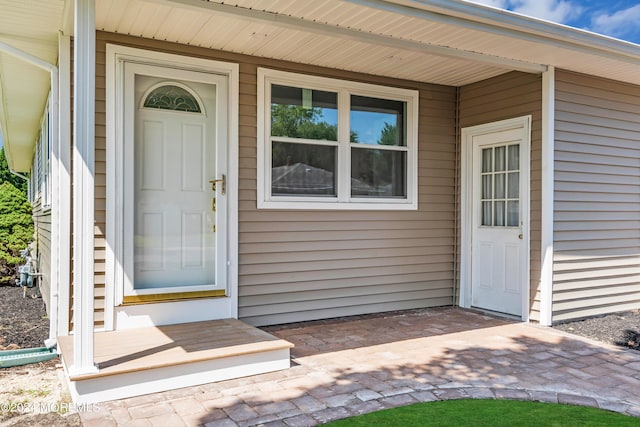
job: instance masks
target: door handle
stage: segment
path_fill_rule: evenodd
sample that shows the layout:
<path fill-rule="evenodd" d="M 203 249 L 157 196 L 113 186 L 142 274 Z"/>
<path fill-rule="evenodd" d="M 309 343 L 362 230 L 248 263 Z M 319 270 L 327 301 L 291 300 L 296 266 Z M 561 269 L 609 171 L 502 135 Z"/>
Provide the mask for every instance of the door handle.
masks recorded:
<path fill-rule="evenodd" d="M 222 178 L 208 181 L 212 184 L 212 190 L 216 192 L 216 185 L 217 183 L 221 183 L 221 195 L 225 195 L 226 193 L 226 175 L 222 173 Z"/>
<path fill-rule="evenodd" d="M 521 241 L 523 239 L 523 235 L 521 232 L 518 236 L 518 237 Z"/>

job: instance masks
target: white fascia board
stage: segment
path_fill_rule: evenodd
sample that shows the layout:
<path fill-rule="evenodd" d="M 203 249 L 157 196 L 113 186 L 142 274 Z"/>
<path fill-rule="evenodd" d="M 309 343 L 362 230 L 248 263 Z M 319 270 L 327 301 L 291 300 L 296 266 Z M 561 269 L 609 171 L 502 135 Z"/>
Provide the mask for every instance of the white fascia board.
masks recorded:
<path fill-rule="evenodd" d="M 399 49 L 440 56 L 477 62 L 511 71 L 513 70 L 531 73 L 543 73 L 546 69 L 545 65 L 514 59 L 501 57 L 449 47 L 396 38 L 328 24 L 300 18 L 259 10 L 240 7 L 211 1 L 191 0 L 154 0 L 158 3 L 174 6 L 180 6 L 201 11 L 205 10 L 219 14 L 223 14 L 260 23 L 269 23 L 283 27 L 301 31 L 309 32 L 325 36 L 330 36 Z M 366 0 L 361 3 L 370 3 Z"/>
<path fill-rule="evenodd" d="M 460 0 L 371 0 L 343 0 L 348 2 L 360 4 L 375 8 L 423 18 L 430 21 L 459 26 L 528 41 L 535 42 L 588 54 L 601 56 L 636 64 L 640 64 L 640 45 L 584 30 L 524 15 L 514 12 Z"/>

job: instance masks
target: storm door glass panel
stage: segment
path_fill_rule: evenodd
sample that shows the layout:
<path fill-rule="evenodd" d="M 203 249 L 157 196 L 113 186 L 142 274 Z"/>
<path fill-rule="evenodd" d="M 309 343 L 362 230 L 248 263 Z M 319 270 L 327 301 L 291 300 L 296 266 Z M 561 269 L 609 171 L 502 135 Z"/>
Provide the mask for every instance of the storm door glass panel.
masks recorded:
<path fill-rule="evenodd" d="M 519 144 L 514 144 L 490 147 L 482 149 L 481 158 L 481 197 L 480 202 L 481 226 L 504 227 L 515 227 L 520 225 L 520 206 L 519 202 L 520 196 Z"/>
<path fill-rule="evenodd" d="M 188 111 L 197 107 L 199 111 L 205 111 L 197 104 L 191 104 L 185 94 L 190 94 L 179 86 L 161 86 L 146 96 L 142 108 L 136 110 L 134 140 L 134 242 L 134 290 L 194 289 L 192 287 L 211 286 L 215 284 L 215 252 L 214 213 L 211 208 L 213 194 L 207 180 L 215 176 L 215 121 L 215 105 L 216 87 L 208 84 L 189 82 L 200 93 L 210 117 L 196 111 Z M 154 83 L 158 78 L 139 74 L 136 78 L 136 95 Z M 185 91 L 157 92 L 172 87 Z M 149 105 L 153 97 L 156 101 L 156 107 Z"/>

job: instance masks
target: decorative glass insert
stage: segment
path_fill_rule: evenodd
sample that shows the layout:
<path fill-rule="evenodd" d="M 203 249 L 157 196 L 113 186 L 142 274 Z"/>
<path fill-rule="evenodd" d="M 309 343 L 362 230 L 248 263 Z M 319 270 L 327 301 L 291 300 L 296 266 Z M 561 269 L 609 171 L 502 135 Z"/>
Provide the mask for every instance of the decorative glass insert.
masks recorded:
<path fill-rule="evenodd" d="M 481 222 L 482 226 L 505 227 L 516 227 L 520 225 L 520 214 L 519 195 L 520 187 L 519 144 L 511 144 L 482 149 L 481 182 Z"/>
<path fill-rule="evenodd" d="M 144 107 L 149 108 L 161 109 L 186 112 L 201 113 L 201 109 L 199 104 L 195 97 L 190 92 L 183 88 L 175 85 L 168 84 L 156 88 L 147 96 L 144 102 Z"/>

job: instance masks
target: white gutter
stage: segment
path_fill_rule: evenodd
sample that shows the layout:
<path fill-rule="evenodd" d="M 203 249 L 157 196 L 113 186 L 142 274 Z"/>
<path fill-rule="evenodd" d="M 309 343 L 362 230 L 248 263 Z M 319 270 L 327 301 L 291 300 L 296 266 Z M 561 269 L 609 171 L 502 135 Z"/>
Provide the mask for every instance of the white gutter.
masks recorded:
<path fill-rule="evenodd" d="M 24 175 L 20 173 L 15 171 L 9 167 L 9 172 L 14 175 L 28 182 L 29 180 L 29 178 Z"/>
<path fill-rule="evenodd" d="M 37 57 L 12 46 L 6 43 L 0 41 L 0 50 L 11 55 L 51 73 L 55 73 L 57 76 L 57 67 L 53 65 L 48 62 Z"/>
<path fill-rule="evenodd" d="M 50 73 L 50 90 L 49 113 L 51 118 L 49 122 L 50 129 L 51 145 L 55 147 L 58 143 L 59 139 L 58 131 L 59 127 L 59 99 L 58 95 L 59 91 L 59 72 L 56 66 L 35 56 L 14 47 L 3 42 L 0 42 L 0 51 L 4 52 Z M 49 339 L 55 339 L 58 331 L 57 327 L 58 309 L 59 282 L 57 273 L 54 267 L 54 263 L 52 263 L 52 271 L 50 277 L 50 290 L 49 313 L 50 320 L 49 327 Z M 52 229 L 52 251 L 51 256 L 57 256 L 57 241 Z M 19 177 L 28 181 L 29 179 L 25 176 L 16 172 L 10 168 L 10 172 Z M 54 205 L 52 209 L 58 209 Z"/>

